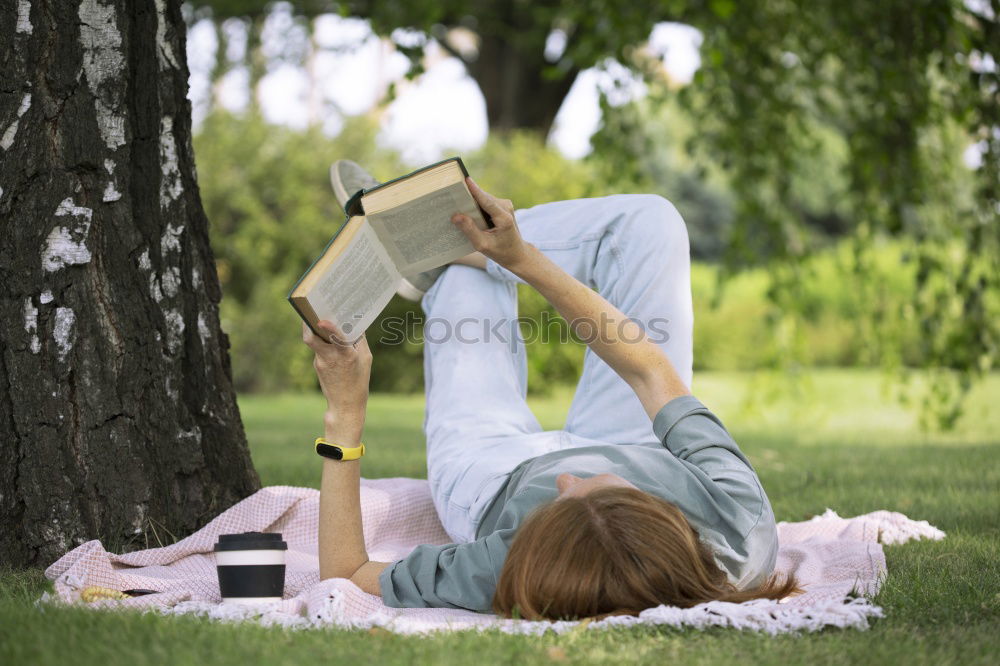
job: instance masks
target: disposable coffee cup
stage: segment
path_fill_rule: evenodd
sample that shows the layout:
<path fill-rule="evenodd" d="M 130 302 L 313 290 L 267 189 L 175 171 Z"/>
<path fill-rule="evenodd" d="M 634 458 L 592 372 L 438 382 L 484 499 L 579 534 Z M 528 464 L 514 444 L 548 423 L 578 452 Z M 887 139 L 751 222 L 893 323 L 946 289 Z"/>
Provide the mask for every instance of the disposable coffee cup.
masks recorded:
<path fill-rule="evenodd" d="M 285 572 L 285 554 L 287 544 L 278 533 L 247 532 L 245 533 L 220 535 L 219 540 L 214 549 L 221 595 L 224 601 L 247 604 L 263 603 L 282 600 Z"/>

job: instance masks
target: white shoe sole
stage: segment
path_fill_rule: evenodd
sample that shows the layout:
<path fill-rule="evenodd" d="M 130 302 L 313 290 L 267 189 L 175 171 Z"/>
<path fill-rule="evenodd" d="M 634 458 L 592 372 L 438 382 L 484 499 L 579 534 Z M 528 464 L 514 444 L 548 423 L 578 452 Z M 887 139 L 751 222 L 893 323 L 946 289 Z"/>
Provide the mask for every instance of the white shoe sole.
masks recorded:
<path fill-rule="evenodd" d="M 350 197 L 343 186 L 336 171 L 336 167 L 337 163 L 336 162 L 330 166 L 330 181 L 336 197 L 342 208 L 343 209 Z"/>
<path fill-rule="evenodd" d="M 407 300 L 419 303 L 426 292 L 420 290 L 403 277 L 397 287 L 396 294 Z"/>

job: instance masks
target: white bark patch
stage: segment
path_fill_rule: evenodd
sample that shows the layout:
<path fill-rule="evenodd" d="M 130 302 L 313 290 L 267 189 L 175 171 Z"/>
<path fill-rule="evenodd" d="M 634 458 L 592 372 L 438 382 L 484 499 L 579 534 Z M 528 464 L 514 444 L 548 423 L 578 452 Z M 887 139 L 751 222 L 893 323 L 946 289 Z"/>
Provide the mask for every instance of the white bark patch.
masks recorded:
<path fill-rule="evenodd" d="M 170 252 L 180 252 L 181 247 L 180 238 L 184 230 L 184 225 L 179 225 L 175 226 L 168 223 L 164 232 L 161 237 L 161 251 L 164 255 Z"/>
<path fill-rule="evenodd" d="M 134 529 L 132 534 L 141 534 L 145 521 L 145 516 L 146 506 L 143 504 L 136 504 L 135 506 L 136 512 L 131 522 L 131 524 Z"/>
<path fill-rule="evenodd" d="M 209 342 L 211 338 L 211 333 L 209 328 L 205 319 L 204 313 L 199 312 L 197 320 L 198 333 L 202 343 L 202 346 L 207 348 L 209 346 Z"/>
<path fill-rule="evenodd" d="M 114 181 L 109 181 L 106 186 L 102 198 L 103 202 L 111 202 L 120 200 L 122 196 L 120 192 L 117 191 Z"/>
<path fill-rule="evenodd" d="M 161 280 L 162 291 L 165 296 L 170 297 L 174 297 L 178 292 L 181 285 L 180 270 L 176 266 L 167 268 L 162 275 Z"/>
<path fill-rule="evenodd" d="M 160 138 L 160 157 L 161 167 L 160 200 L 161 208 L 167 208 L 183 191 L 178 163 L 176 144 L 173 134 L 173 117 L 165 116 L 161 119 Z"/>
<path fill-rule="evenodd" d="M 52 543 L 59 552 L 67 551 L 71 545 L 62 527 L 57 519 L 53 518 L 49 521 L 52 525 L 45 524 L 38 527 L 40 537 L 47 543 Z M 64 416 L 60 414 L 60 420 Z"/>
<path fill-rule="evenodd" d="M 82 0 L 78 12 L 81 24 L 79 40 L 83 50 L 83 67 L 88 86 L 95 99 L 96 119 L 102 138 L 109 149 L 114 150 L 125 143 L 125 116 L 121 111 L 123 86 L 115 85 L 114 79 L 121 77 L 125 70 L 125 61 L 121 51 L 122 37 L 116 25 L 114 7 L 102 5 L 96 0 Z"/>
<path fill-rule="evenodd" d="M 73 345 L 73 328 L 75 321 L 75 314 L 71 308 L 63 307 L 57 307 L 55 313 L 55 321 L 53 331 L 53 336 L 57 349 L 58 360 L 63 363 L 66 357 L 71 350 Z"/>
<path fill-rule="evenodd" d="M 50 290 L 46 290 L 40 294 L 39 298 L 40 304 L 47 304 L 53 301 L 53 295 Z"/>
<path fill-rule="evenodd" d="M 185 323 L 182 316 L 178 310 L 173 309 L 165 312 L 166 334 L 166 341 L 168 350 L 171 354 L 175 354 L 180 348 L 183 342 L 183 336 L 185 329 Z"/>
<path fill-rule="evenodd" d="M 55 212 L 55 216 L 64 216 L 68 215 L 85 217 L 87 221 L 88 227 L 92 216 L 92 210 L 88 208 L 75 205 L 71 198 L 67 198 L 62 201 Z"/>
<path fill-rule="evenodd" d="M 6 151 L 10 149 L 13 144 L 18 128 L 20 119 L 27 111 L 30 107 L 32 97 L 30 93 L 25 93 L 23 97 L 15 119 L 0 138 L 0 148 Z"/>
<path fill-rule="evenodd" d="M 201 288 L 201 277 L 199 269 L 197 267 L 193 267 L 191 272 L 192 284 L 193 289 L 197 290 Z"/>
<path fill-rule="evenodd" d="M 97 114 L 98 125 L 102 136 L 108 148 L 113 150 L 120 146 L 125 144 L 125 120 L 124 116 L 115 112 L 100 100 L 96 100 L 95 103 Z"/>
<path fill-rule="evenodd" d="M 30 0 L 19 0 L 18 4 L 16 30 L 16 33 L 33 34 L 33 27 L 30 21 L 30 11 L 31 5 Z"/>
<path fill-rule="evenodd" d="M 169 66 L 176 68 L 180 67 L 174 54 L 172 46 L 166 36 L 166 5 L 165 0 L 155 0 L 155 4 L 157 12 L 157 28 L 156 32 L 157 52 L 160 68 L 165 69 Z"/>
<path fill-rule="evenodd" d="M 156 273 L 152 270 L 152 266 L 149 254 L 149 250 L 147 247 L 138 258 L 139 268 L 149 273 L 148 278 L 148 289 L 150 296 L 155 302 L 159 303 L 163 297 L 158 277 Z"/>
<path fill-rule="evenodd" d="M 103 196 L 103 202 L 113 202 L 121 199 L 121 193 L 117 191 L 117 187 L 114 178 L 111 178 L 107 184 Z M 104 159 L 104 167 L 109 176 L 113 176 L 114 169 L 116 165 L 114 161 L 110 159 Z"/>
<path fill-rule="evenodd" d="M 149 275 L 149 290 L 150 296 L 155 302 L 159 303 L 163 297 L 158 278 L 154 272 Z"/>
<path fill-rule="evenodd" d="M 70 197 L 62 201 L 55 212 L 56 217 L 72 216 L 80 219 L 80 224 L 71 229 L 67 227 L 56 227 L 49 234 L 41 258 L 43 271 L 52 272 L 69 265 L 87 264 L 91 259 L 91 255 L 85 244 L 91 224 L 92 210 L 85 207 L 76 206 Z"/>
<path fill-rule="evenodd" d="M 34 305 L 30 297 L 25 299 L 24 306 L 24 323 L 26 332 L 31 333 L 37 331 L 37 322 L 38 310 Z"/>
<path fill-rule="evenodd" d="M 34 305 L 31 298 L 26 298 L 24 304 L 24 309 L 23 314 L 25 331 L 31 335 L 30 347 L 33 354 L 38 354 L 40 350 L 40 341 L 37 335 L 37 324 L 38 310 Z"/>

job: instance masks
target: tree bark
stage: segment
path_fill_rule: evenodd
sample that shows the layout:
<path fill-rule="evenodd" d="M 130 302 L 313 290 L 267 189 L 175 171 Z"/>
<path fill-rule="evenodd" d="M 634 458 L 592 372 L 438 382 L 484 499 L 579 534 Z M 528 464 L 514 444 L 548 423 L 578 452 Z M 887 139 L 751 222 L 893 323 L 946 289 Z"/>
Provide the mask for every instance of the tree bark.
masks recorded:
<path fill-rule="evenodd" d="M 504 34 L 481 34 L 477 60 L 467 63 L 467 68 L 485 97 L 489 130 L 501 133 L 516 129 L 534 131 L 544 139 L 548 136 L 558 112 L 579 72 L 575 66 L 556 79 L 547 79 L 541 74 L 550 64 L 544 61 L 543 44 L 538 46 L 537 53 L 519 51 Z"/>
<path fill-rule="evenodd" d="M 0 559 L 14 565 L 47 565 L 75 545 L 97 537 L 114 549 L 152 546 L 186 534 L 260 486 L 249 455 L 231 381 L 227 338 L 219 326 L 218 305 L 221 295 L 194 169 L 181 0 L 10 0 L 0 12 L 0 370 Z"/>

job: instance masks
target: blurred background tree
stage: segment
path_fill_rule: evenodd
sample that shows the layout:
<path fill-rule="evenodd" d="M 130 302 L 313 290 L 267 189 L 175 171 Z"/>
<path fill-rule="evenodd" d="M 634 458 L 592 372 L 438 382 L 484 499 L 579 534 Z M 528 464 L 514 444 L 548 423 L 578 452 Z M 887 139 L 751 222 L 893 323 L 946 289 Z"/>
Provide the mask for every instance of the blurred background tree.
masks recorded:
<path fill-rule="evenodd" d="M 199 170 L 225 290 L 224 322 L 232 333 L 236 378 L 243 390 L 277 390 L 311 383 L 307 357 L 286 331 L 295 319 L 281 297 L 340 221 L 325 179 L 328 162 L 345 155 L 371 165 L 377 177 L 390 177 L 414 166 L 378 144 L 379 114 L 396 92 L 391 83 L 373 114 L 350 121 L 332 138 L 315 127 L 303 131 L 269 126 L 259 116 L 258 84 L 271 63 L 293 63 L 311 73 L 316 53 L 315 20 L 326 12 L 365 18 L 373 31 L 410 59 L 409 79 L 420 79 L 431 43 L 459 60 L 482 92 L 492 138 L 465 160 L 481 182 L 526 207 L 546 200 L 632 191 L 657 192 L 674 201 L 689 224 L 695 266 L 697 364 L 702 368 L 795 367 L 812 364 L 879 364 L 898 371 L 927 367 L 937 376 L 924 413 L 952 423 L 971 382 L 997 365 L 1000 304 L 1000 165 L 1000 81 L 995 58 L 1000 36 L 998 0 L 946 0 L 816 3 L 793 0 L 610 3 L 588 0 L 573 4 L 535 1 L 289 2 L 199 0 L 188 3 L 189 24 L 210 19 L 218 36 L 213 89 L 234 65 L 246 69 L 249 103 L 245 115 L 211 112 L 196 139 Z M 640 99 L 602 89 L 601 126 L 584 161 L 567 159 L 545 141 L 575 79 L 591 66 L 616 73 L 622 87 L 644 85 Z M 647 41 L 661 20 L 693 25 L 701 33 L 701 67 L 688 86 L 671 79 Z M 375 389 L 414 390 L 421 386 L 418 344 L 379 348 Z M 577 347 L 535 344 L 529 352 L 535 388 L 573 379 Z M 280 10 L 286 17 L 278 47 L 265 48 L 266 20 Z M 225 21 L 243 24 L 246 43 L 236 59 L 230 53 Z M 538 314 L 545 304 L 523 291 L 522 310 Z M 388 313 L 402 316 L 416 308 L 394 301 Z M 975 143 L 973 169 L 962 164 L 963 151 Z M 324 110 L 319 103 L 310 121 L 318 125 Z"/>

